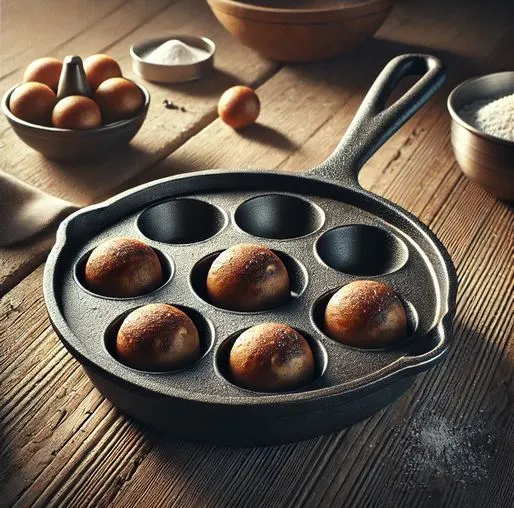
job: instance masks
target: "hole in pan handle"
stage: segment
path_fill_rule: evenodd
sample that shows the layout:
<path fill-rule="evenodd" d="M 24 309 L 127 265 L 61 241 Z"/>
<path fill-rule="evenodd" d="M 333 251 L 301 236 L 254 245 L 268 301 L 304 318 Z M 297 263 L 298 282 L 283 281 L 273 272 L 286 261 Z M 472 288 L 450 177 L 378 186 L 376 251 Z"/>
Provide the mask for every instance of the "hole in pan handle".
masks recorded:
<path fill-rule="evenodd" d="M 310 171 L 312 175 L 325 180 L 342 182 L 349 185 L 358 185 L 358 173 L 362 166 L 389 137 L 394 133 L 435 94 L 445 81 L 446 73 L 442 62 L 434 56 L 419 54 L 406 54 L 396 57 L 388 63 L 373 83 L 339 145 L 326 161 Z M 385 108 L 388 98 L 402 79 L 414 75 L 421 76 L 395 103 Z"/>

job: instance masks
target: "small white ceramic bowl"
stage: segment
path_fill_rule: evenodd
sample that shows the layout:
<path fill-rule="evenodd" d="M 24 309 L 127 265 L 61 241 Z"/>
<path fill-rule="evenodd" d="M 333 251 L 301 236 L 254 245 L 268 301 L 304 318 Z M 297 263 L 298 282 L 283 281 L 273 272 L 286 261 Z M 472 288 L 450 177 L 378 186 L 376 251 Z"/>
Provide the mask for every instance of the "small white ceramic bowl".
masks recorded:
<path fill-rule="evenodd" d="M 199 37 L 183 35 L 173 35 L 151 39 L 147 39 L 134 44 L 130 49 L 130 53 L 133 64 L 133 71 L 139 76 L 148 81 L 166 83 L 175 83 L 191 81 L 198 79 L 206 75 L 212 71 L 214 63 L 214 56 L 216 47 L 213 41 L 205 37 Z M 188 64 L 167 65 L 148 62 L 146 59 L 150 53 L 164 43 L 172 39 L 176 39 L 188 45 L 204 51 L 206 55 L 205 58 L 194 63 Z"/>

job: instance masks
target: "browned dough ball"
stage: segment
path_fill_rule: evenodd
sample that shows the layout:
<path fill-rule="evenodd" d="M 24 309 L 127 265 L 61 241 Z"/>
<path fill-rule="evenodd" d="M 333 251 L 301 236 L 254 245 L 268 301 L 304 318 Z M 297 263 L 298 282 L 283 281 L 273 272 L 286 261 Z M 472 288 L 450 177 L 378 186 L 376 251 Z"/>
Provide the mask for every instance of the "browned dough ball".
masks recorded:
<path fill-rule="evenodd" d="M 95 92 L 94 99 L 101 109 L 103 118 L 105 123 L 110 123 L 133 117 L 139 112 L 144 102 L 144 98 L 140 89 L 132 82 L 124 78 L 116 77 L 107 80 L 101 83 Z"/>
<path fill-rule="evenodd" d="M 314 373 L 314 360 L 311 348 L 305 338 L 288 325 L 276 323 L 264 323 L 248 329 L 237 338 L 230 352 L 229 363 L 230 370 L 233 381 L 238 385 L 245 388 L 258 391 L 283 391 L 295 389 L 312 381 Z"/>
<path fill-rule="evenodd" d="M 222 252 L 214 261 L 209 270 L 207 277 L 207 292 L 211 303 L 219 307 L 231 310 L 244 311 L 257 311 L 272 308 L 284 303 L 290 296 L 288 272 L 282 261 L 274 252 L 262 245 L 250 244 L 238 244 Z"/>
<path fill-rule="evenodd" d="M 147 293 L 156 288 L 162 283 L 163 275 L 160 261 L 154 250 L 144 242 L 131 238 L 114 238 L 103 242 L 94 249 L 87 260 L 84 276 L 86 287 L 97 294 L 112 297 L 130 297 L 137 296 Z"/>
<path fill-rule="evenodd" d="M 114 77 L 121 77 L 122 75 L 121 69 L 118 63 L 114 59 L 107 55 L 103 54 L 96 54 L 87 57 L 83 62 L 84 69 L 87 79 L 92 90 L 95 91 L 102 82 Z"/>
<path fill-rule="evenodd" d="M 100 126 L 102 121 L 101 113 L 97 104 L 90 98 L 83 96 L 67 96 L 59 101 L 54 108 L 52 114 L 52 123 L 54 127 L 66 129 L 83 129 L 81 130 L 96 128 Z"/>
<path fill-rule="evenodd" d="M 200 343 L 198 331 L 192 320 L 182 311 L 171 305 L 159 303 L 145 305 L 131 312 L 122 323 L 116 337 L 116 354 L 121 361 L 131 367 L 144 370 L 170 370 L 183 367 L 197 360 L 200 355 Z"/>
<path fill-rule="evenodd" d="M 44 84 L 36 82 L 28 82 L 20 85 L 13 91 L 9 99 L 9 108 L 12 114 L 24 121 L 36 124 L 45 125 L 50 123 L 52 112 L 57 100 L 56 96 L 52 89 Z"/>
<path fill-rule="evenodd" d="M 250 88 L 246 86 L 234 86 L 223 93 L 218 102 L 218 114 L 222 121 L 235 129 L 238 129 L 249 125 L 255 122 L 260 112 L 260 101 L 256 93 Z"/>
<path fill-rule="evenodd" d="M 344 286 L 333 295 L 327 305 L 324 318 L 325 330 L 330 337 L 342 343 L 363 348 L 374 348 L 387 346 L 406 337 L 407 333 L 407 319 L 404 307 L 390 286 L 376 281 L 368 280 L 358 280 Z"/>
<path fill-rule="evenodd" d="M 55 58 L 47 57 L 43 57 L 35 60 L 28 65 L 23 76 L 23 82 L 37 82 L 45 84 L 55 92 L 57 91 L 59 80 L 63 65 L 62 61 Z"/>

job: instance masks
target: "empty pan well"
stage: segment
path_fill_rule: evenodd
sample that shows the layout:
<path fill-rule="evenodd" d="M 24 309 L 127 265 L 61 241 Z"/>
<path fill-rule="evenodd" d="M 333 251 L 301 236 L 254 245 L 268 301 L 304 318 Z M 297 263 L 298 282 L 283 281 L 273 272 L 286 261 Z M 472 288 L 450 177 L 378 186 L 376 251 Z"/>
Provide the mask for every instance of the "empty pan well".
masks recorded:
<path fill-rule="evenodd" d="M 235 212 L 235 221 L 242 230 L 254 236 L 272 239 L 284 239 L 301 237 L 317 231 L 324 224 L 324 213 L 318 206 L 302 198 L 281 194 L 270 194 L 249 199 L 240 205 Z"/>
<path fill-rule="evenodd" d="M 355 275 L 368 276 L 388 274 L 401 268 L 408 261 L 408 250 L 405 243 L 384 228 L 362 224 L 337 227 L 324 233 L 319 239 L 316 245 L 317 252 L 322 261 L 330 267 L 338 271 Z"/>
<path fill-rule="evenodd" d="M 171 200 L 152 206 L 143 211 L 139 217 L 137 223 L 139 229 L 145 236 L 155 241 L 172 244 L 184 244 L 193 243 L 205 240 L 217 234 L 226 225 L 226 216 L 220 209 L 204 201 L 193 199 L 186 198 Z"/>

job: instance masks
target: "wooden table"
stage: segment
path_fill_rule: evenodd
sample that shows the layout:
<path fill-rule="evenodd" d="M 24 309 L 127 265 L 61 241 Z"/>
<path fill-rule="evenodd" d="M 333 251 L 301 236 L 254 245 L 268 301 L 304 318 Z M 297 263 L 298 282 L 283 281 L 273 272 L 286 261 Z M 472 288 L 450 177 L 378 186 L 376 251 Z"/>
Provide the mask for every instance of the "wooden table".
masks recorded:
<path fill-rule="evenodd" d="M 0 418 L 0 505 L 4 506 L 245 506 L 352 506 L 393 507 L 442 506 L 510 507 L 514 505 L 513 318 L 512 210 L 463 177 L 451 153 L 445 98 L 453 86 L 471 75 L 513 68 L 514 2 L 425 1 L 413 0 L 399 3 L 376 37 L 352 54 L 328 63 L 288 66 L 266 61 L 231 38 L 217 23 L 203 1 L 155 0 L 68 1 L 3 0 L 1 7 L 1 90 L 19 81 L 24 66 L 37 56 L 107 52 L 120 61 L 125 74 L 132 77 L 128 49 L 132 42 L 146 36 L 175 32 L 207 35 L 217 42 L 216 73 L 209 79 L 181 86 L 147 85 L 153 97 L 147 121 L 127 151 L 90 164 L 59 164 L 47 161 L 20 142 L 4 120 L 0 120 L 1 169 L 47 191 L 86 206 L 136 184 L 172 174 L 211 167 L 303 169 L 322 161 L 338 142 L 374 76 L 393 55 L 409 51 L 427 51 L 443 57 L 449 69 L 448 85 L 367 164 L 360 177 L 363 186 L 396 202 L 420 217 L 441 239 L 453 257 L 460 279 L 454 347 L 443 365 L 421 377 L 403 398 L 370 419 L 339 432 L 300 443 L 266 448 L 232 449 L 179 442 L 131 422 L 100 395 L 54 334 L 47 317 L 41 289 L 44 260 L 54 239 L 54 231 L 43 234 L 27 245 L 0 251 Z M 215 104 L 222 90 L 239 82 L 256 87 L 263 105 L 260 123 L 243 134 L 234 132 L 216 119 Z M 164 98 L 185 107 L 186 111 L 164 109 Z"/>

